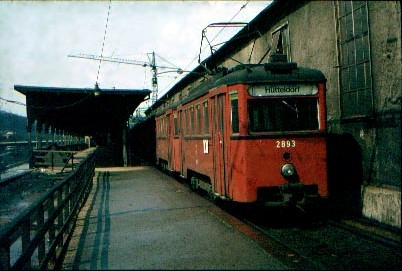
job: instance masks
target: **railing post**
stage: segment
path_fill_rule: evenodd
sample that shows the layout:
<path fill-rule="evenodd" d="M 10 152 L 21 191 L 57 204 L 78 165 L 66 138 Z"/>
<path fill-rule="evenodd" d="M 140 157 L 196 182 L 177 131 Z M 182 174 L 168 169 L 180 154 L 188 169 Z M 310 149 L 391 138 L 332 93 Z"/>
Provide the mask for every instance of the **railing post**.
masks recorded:
<path fill-rule="evenodd" d="M 22 248 L 22 252 L 23 252 L 29 247 L 30 241 L 30 217 L 29 217 L 22 223 L 21 224 L 21 229 L 22 233 L 21 234 Z M 26 260 L 25 262 L 24 269 L 32 269 L 31 262 L 31 258 L 27 259 L 24 260 Z"/>
<path fill-rule="evenodd" d="M 63 185 L 60 189 L 59 191 L 57 203 L 57 207 L 61 206 L 60 212 L 58 215 L 57 235 L 58 237 L 56 251 L 61 247 L 63 246 L 63 234 L 64 233 L 60 233 L 62 229 L 67 216 L 66 211 L 66 206 L 62 206 L 63 205 L 63 199 L 66 197 L 62 194 L 64 194 L 65 186 L 67 185 Z"/>
<path fill-rule="evenodd" d="M 73 226 L 78 213 L 91 188 L 91 184 L 94 168 L 94 159 L 90 156 L 84 163 L 79 165 L 76 170 L 74 175 L 57 187 L 35 206 L 28 214 L 18 221 L 18 226 L 12 231 L 8 231 L 6 235 L 1 236 L 0 251 L 0 270 L 7 270 L 11 268 L 18 269 L 30 269 L 34 268 L 47 269 L 55 266 L 60 268 L 62 259 L 67 251 L 68 242 L 70 242 Z M 21 254 L 15 263 L 10 262 L 15 258 L 11 250 L 16 242 L 17 247 L 21 247 Z M 45 225 L 49 228 L 44 229 Z"/>
<path fill-rule="evenodd" d="M 48 242 L 48 246 L 49 248 L 54 241 L 55 237 L 55 221 L 51 222 L 53 223 L 50 223 L 48 234 L 49 238 Z M 52 216 L 54 212 L 54 195 L 53 195 L 49 198 L 48 202 L 48 206 L 47 208 L 48 214 L 48 218 L 49 220 Z M 52 255 L 50 259 L 53 263 L 55 260 L 55 255 L 53 252 L 49 251 Z"/>
<path fill-rule="evenodd" d="M 7 241 L 7 244 L 1 244 L 0 247 L 0 270 L 6 270 L 10 269 L 10 246 Z"/>
<path fill-rule="evenodd" d="M 51 149 L 50 153 L 51 151 L 51 167 L 53 171 L 54 169 L 54 153 Z"/>
<path fill-rule="evenodd" d="M 71 199 L 69 199 L 68 198 L 70 193 L 70 190 L 71 180 L 69 180 L 64 187 L 64 193 L 63 202 L 66 198 L 68 200 L 64 206 L 63 210 L 63 225 L 67 222 L 70 211 L 70 207 Z M 65 240 L 65 233 L 62 233 L 60 240 L 59 247 L 62 248 Z"/>
<path fill-rule="evenodd" d="M 45 235 L 44 235 L 39 242 L 38 247 L 38 259 L 40 264 L 44 259 L 46 255 L 46 248 L 45 244 L 46 240 L 45 239 Z M 38 216 L 37 221 L 38 225 L 38 229 L 42 229 L 42 228 L 44 224 L 44 206 L 42 205 L 40 205 L 38 209 L 38 213 L 37 214 Z"/>
<path fill-rule="evenodd" d="M 65 208 L 63 208 L 60 211 L 59 215 L 58 213 L 58 224 L 57 229 L 58 235 L 59 233 L 61 228 L 64 223 L 64 218 Z M 58 190 L 58 194 L 57 207 L 61 206 L 63 201 L 63 192 L 64 186 L 60 187 L 60 190 Z M 61 244 L 57 244 L 58 248 L 60 245 Z"/>

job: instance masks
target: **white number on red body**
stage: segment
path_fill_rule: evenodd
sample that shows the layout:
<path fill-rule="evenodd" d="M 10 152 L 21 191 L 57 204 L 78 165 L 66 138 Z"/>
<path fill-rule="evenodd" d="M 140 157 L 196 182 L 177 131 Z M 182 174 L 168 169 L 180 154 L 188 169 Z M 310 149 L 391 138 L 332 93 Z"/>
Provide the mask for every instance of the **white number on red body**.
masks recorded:
<path fill-rule="evenodd" d="M 277 140 L 276 143 L 276 148 L 292 148 L 296 147 L 296 141 L 294 140 Z"/>

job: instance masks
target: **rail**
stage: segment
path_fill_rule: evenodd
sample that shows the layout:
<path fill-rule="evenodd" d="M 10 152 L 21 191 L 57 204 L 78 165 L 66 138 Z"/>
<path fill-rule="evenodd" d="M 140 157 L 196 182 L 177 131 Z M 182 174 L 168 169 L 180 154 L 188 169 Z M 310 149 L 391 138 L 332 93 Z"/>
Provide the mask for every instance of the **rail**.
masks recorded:
<path fill-rule="evenodd" d="M 0 179 L 0 188 L 4 187 L 8 185 L 25 176 L 26 175 L 30 174 L 33 171 L 31 170 L 27 170 L 27 171 L 19 173 L 16 174 L 9 177 L 3 178 L 5 179 Z"/>
<path fill-rule="evenodd" d="M 94 154 L 92 153 L 84 160 L 61 182 L 40 198 L 30 207 L 22 213 L 14 220 L 0 229 L 0 270 L 41 269 L 60 269 L 65 254 L 72 234 L 78 213 L 86 199 L 92 187 L 92 179 L 94 175 L 95 163 Z"/>

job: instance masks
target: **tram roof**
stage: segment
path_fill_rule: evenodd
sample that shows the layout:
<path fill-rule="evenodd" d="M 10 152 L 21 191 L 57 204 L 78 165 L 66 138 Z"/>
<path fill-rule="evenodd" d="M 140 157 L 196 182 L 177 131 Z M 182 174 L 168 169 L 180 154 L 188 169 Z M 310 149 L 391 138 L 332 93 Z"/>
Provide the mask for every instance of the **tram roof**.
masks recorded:
<path fill-rule="evenodd" d="M 184 103 L 201 96 L 206 93 L 209 89 L 223 85 L 231 85 L 239 83 L 250 84 L 277 83 L 281 82 L 294 83 L 312 83 L 325 82 L 326 78 L 321 71 L 315 69 L 305 68 L 304 67 L 298 68 L 296 63 L 267 63 L 262 65 L 240 65 L 229 71 L 226 75 L 222 75 L 216 79 L 212 80 L 205 84 L 202 84 L 194 89 L 182 103 Z"/>
<path fill-rule="evenodd" d="M 146 89 L 116 89 L 82 88 L 49 87 L 45 86 L 31 86 L 15 85 L 14 89 L 26 96 L 28 126 L 32 125 L 35 120 L 48 125 L 80 135 L 95 135 L 101 133 L 113 132 L 121 129 L 126 123 L 129 117 L 151 91 Z"/>

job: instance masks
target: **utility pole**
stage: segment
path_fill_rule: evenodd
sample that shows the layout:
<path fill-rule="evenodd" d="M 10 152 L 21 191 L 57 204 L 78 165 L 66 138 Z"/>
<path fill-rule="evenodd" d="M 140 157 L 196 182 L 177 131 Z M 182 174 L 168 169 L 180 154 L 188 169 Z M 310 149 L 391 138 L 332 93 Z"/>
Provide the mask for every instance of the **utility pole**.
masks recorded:
<path fill-rule="evenodd" d="M 151 100 L 152 104 L 156 102 L 158 97 L 158 87 L 157 70 L 155 56 L 155 52 L 152 52 L 151 66 L 152 72 L 152 87 L 153 87 Z"/>

